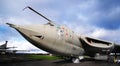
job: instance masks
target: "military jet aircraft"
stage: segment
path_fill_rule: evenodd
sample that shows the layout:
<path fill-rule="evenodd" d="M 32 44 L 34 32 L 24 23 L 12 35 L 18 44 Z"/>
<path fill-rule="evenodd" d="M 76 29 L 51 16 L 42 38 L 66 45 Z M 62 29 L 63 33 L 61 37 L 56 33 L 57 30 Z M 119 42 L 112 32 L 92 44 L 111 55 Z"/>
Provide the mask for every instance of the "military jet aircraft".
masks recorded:
<path fill-rule="evenodd" d="M 29 7 L 25 7 L 28 8 L 39 15 L 49 21 L 48 22 L 47 24 L 35 25 L 23 25 L 25 26 L 10 24 L 12 23 L 7 23 L 9 26 L 17 30 L 24 38 L 37 47 L 41 49 L 50 53 L 65 57 L 65 59 L 66 59 L 70 58 L 68 59 L 72 61 L 75 63 L 79 63 L 81 59 L 85 58 L 83 57 L 84 55 L 92 57 L 95 57 L 97 60 L 101 56 L 104 58 L 111 58 L 108 55 L 111 53 L 113 53 L 117 51 L 119 51 L 120 53 L 120 46 L 115 44 L 115 43 L 110 42 L 89 37 L 81 35 L 78 35 L 73 31 L 65 26 L 61 26 L 56 24 L 51 20 L 47 18 L 38 12 L 36 11 L 32 8 L 28 6 Z M 105 57 L 102 56 L 106 55 Z"/>
<path fill-rule="evenodd" d="M 1 45 L 0 48 L 0 54 L 10 53 L 17 52 L 14 50 L 9 50 L 12 48 L 17 48 L 15 47 L 7 47 L 8 40 L 7 42 L 6 40 L 5 44 Z"/>
<path fill-rule="evenodd" d="M 7 47 L 8 40 L 7 42 L 6 40 L 5 44 L 1 45 L 0 48 L 1 49 L 6 49 L 15 48 L 17 47 Z"/>
<path fill-rule="evenodd" d="M 0 48 L 0 54 L 7 54 L 19 52 L 26 52 L 27 51 L 28 52 L 30 50 L 17 50 L 13 48 L 18 48 L 13 46 L 14 47 L 7 47 L 8 40 L 7 42 L 6 40 L 5 44 L 1 45 Z M 12 48 L 14 49 L 11 49 Z"/>

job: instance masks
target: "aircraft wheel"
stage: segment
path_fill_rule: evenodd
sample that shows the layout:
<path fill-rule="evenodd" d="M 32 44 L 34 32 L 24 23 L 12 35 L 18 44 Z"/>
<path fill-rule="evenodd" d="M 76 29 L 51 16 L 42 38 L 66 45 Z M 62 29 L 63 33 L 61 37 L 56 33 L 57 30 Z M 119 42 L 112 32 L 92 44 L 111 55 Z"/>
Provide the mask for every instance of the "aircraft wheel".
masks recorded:
<path fill-rule="evenodd" d="M 72 62 L 75 63 L 80 63 L 80 62 L 79 58 L 72 58 Z"/>

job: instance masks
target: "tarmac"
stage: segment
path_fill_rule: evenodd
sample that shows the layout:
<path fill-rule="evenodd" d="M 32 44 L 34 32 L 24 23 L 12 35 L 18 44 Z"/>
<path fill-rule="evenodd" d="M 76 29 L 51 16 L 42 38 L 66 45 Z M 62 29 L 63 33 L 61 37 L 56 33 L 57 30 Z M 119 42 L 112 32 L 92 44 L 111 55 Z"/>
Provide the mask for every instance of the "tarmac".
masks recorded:
<path fill-rule="evenodd" d="M 35 60 L 24 58 L 22 58 L 18 56 L 19 57 L 12 57 L 1 59 L 0 57 L 0 66 L 120 66 L 120 64 L 118 64 L 110 63 L 106 61 L 102 61 L 90 60 L 83 61 L 80 63 L 76 63 L 78 64 L 70 62 L 62 60 L 63 59 L 55 60 Z"/>
<path fill-rule="evenodd" d="M 63 60 L 31 60 L 19 61 L 15 61 L 15 60 L 11 62 L 0 62 L 0 66 L 120 66 L 120 64 L 109 63 L 104 61 L 84 61 L 80 63 L 75 64 L 77 63 L 68 62 Z"/>

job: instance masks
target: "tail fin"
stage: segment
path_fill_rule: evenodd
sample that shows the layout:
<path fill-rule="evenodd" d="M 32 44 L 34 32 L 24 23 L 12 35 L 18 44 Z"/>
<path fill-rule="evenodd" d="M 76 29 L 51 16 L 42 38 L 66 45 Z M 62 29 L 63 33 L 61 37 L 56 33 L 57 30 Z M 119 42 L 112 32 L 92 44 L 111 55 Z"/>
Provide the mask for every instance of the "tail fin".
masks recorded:
<path fill-rule="evenodd" d="M 6 49 L 7 47 L 8 40 L 7 42 L 6 40 L 5 44 L 1 45 L 0 48 L 1 49 Z"/>

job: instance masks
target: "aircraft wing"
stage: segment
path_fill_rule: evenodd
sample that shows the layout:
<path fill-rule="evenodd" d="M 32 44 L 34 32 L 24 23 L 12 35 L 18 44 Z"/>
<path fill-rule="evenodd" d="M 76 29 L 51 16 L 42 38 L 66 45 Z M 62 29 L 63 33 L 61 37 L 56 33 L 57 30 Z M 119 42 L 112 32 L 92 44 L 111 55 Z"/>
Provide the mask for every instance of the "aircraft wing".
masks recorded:
<path fill-rule="evenodd" d="M 0 49 L 0 52 L 5 52 L 10 53 L 21 52 L 29 52 L 29 50 L 17 50 L 5 49 Z"/>

